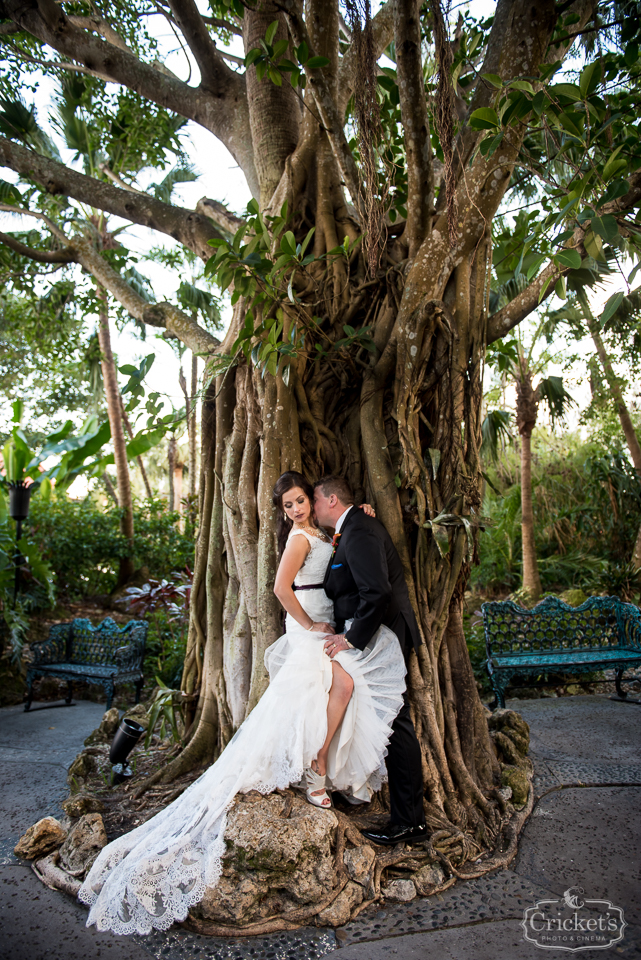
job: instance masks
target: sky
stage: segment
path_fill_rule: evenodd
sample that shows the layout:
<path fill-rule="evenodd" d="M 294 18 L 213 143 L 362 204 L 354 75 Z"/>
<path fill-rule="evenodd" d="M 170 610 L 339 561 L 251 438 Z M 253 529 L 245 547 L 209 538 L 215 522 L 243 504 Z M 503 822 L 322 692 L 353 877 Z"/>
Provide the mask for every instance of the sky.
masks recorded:
<path fill-rule="evenodd" d="M 187 208 L 194 208 L 201 197 L 208 196 L 225 203 L 232 211 L 242 214 L 251 196 L 243 174 L 226 148 L 211 134 L 190 120 L 181 133 L 186 154 L 198 173 L 198 178 L 194 183 L 179 184 L 173 195 L 173 201 Z M 152 350 L 157 357 L 146 380 L 147 388 L 166 397 L 168 406 L 182 407 L 184 401 L 178 382 L 179 359 L 172 346 L 149 330 L 146 342 L 142 342 L 127 328 L 119 333 L 113 325 L 112 331 L 113 345 L 118 364 L 137 363 Z M 154 16 L 147 19 L 148 28 L 159 42 L 159 57 L 180 79 L 187 80 L 191 70 L 191 84 L 198 84 L 198 68 L 178 43 L 163 16 Z M 150 278 L 157 300 L 172 298 L 180 279 L 174 272 L 153 264 L 142 264 L 143 272 Z M 175 241 L 142 227 L 131 226 L 122 238 L 130 248 L 141 253 L 153 246 L 173 246 Z M 584 370 L 580 367 L 569 373 L 570 390 L 579 403 L 567 422 L 569 427 L 576 427 L 581 408 L 589 402 L 589 389 L 584 377 Z M 53 90 L 52 83 L 43 77 L 38 100 L 38 120 L 45 125 Z M 478 17 L 491 15 L 496 4 L 490 0 L 475 0 L 471 6 L 473 14 Z M 607 288 L 593 295 L 593 309 L 597 315 L 612 290 Z M 16 217 L 0 213 L 0 229 L 21 229 Z M 234 37 L 228 51 L 238 56 L 243 56 L 241 37 Z M 590 340 L 579 347 L 585 357 L 594 351 Z M 223 320 L 229 322 L 230 310 L 228 301 L 223 301 Z M 155 170 L 148 178 L 149 183 L 157 182 L 164 176 Z M 454 15 L 469 4 L 453 4 L 452 11 Z M 552 365 L 547 373 L 562 373 L 561 368 Z M 7 180 L 11 179 L 11 172 L 4 170 L 1 175 Z M 206 6 L 204 0 L 197 0 L 204 13 Z M 380 7 L 380 2 L 373 2 L 373 13 Z M 110 221 L 114 227 L 120 224 L 115 217 Z M 69 153 L 65 160 L 72 160 Z"/>

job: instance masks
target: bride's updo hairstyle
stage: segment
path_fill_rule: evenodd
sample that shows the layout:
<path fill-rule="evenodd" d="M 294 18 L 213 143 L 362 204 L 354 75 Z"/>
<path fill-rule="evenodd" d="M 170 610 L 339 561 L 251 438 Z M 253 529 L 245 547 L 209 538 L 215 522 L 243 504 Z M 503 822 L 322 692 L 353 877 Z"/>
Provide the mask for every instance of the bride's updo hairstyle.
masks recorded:
<path fill-rule="evenodd" d="M 313 512 L 314 488 L 301 473 L 294 471 L 288 471 L 281 475 L 274 486 L 272 500 L 277 512 L 277 534 L 279 553 L 279 558 L 283 554 L 293 523 L 289 518 L 285 516 L 282 499 L 286 493 L 296 487 L 301 488 L 309 500 Z"/>

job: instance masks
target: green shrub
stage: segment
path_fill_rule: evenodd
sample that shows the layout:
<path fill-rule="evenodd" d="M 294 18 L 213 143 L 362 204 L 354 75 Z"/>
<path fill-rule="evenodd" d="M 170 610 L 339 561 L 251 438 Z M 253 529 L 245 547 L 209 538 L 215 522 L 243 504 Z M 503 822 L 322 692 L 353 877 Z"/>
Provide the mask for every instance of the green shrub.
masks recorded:
<path fill-rule="evenodd" d="M 127 553 L 127 543 L 119 529 L 119 510 L 114 505 L 103 509 L 89 498 L 79 502 L 57 496 L 49 502 L 34 499 L 27 524 L 31 535 L 38 543 L 44 558 L 53 570 L 58 598 L 72 599 L 90 595 L 109 593 L 116 585 L 119 559 Z M 135 558 L 136 568 L 146 567 L 152 576 L 162 578 L 170 575 L 175 570 L 193 565 L 194 541 L 191 533 L 181 533 L 178 524 L 179 515 L 168 510 L 166 501 L 157 498 L 134 503 Z"/>

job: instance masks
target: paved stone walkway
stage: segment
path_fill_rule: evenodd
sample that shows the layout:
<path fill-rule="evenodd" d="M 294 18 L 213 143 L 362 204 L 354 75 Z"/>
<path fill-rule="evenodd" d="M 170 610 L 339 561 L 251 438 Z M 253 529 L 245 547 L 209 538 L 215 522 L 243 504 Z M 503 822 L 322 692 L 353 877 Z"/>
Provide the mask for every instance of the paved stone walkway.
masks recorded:
<path fill-rule="evenodd" d="M 312 928 L 255 939 L 224 940 L 189 934 L 178 928 L 144 937 L 122 938 L 85 928 L 86 910 L 63 894 L 44 887 L 25 863 L 16 859 L 12 851 L 18 836 L 40 816 L 61 814 L 60 801 L 67 795 L 66 771 L 86 736 L 98 724 L 103 711 L 101 705 L 82 701 L 73 707 L 38 709 L 25 715 L 20 706 L 0 710 L 0 956 L 5 960 L 162 960 L 228 960 L 311 960 L 330 955 L 332 960 L 377 960 L 384 958 L 456 960 L 565 960 L 573 954 L 561 949 L 542 950 L 524 940 L 521 925 L 524 910 L 540 900 L 560 898 L 569 887 L 581 887 L 585 899 L 606 899 L 624 910 L 627 926 L 621 942 L 599 954 L 641 959 L 641 897 L 639 815 L 641 803 L 641 706 L 611 701 L 604 697 L 579 696 L 569 698 L 511 701 L 507 705 L 521 712 L 531 727 L 531 756 L 535 765 L 536 807 L 522 834 L 518 855 L 510 868 L 474 881 L 458 884 L 441 895 L 367 912 L 339 931 Z"/>

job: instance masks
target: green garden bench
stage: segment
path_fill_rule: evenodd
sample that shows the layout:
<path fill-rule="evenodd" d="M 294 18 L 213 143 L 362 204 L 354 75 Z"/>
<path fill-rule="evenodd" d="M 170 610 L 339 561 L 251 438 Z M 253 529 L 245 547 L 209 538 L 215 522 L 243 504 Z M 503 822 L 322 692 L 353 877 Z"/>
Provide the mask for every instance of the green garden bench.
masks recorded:
<path fill-rule="evenodd" d="M 107 695 L 106 710 L 111 708 L 116 683 L 134 682 L 136 692 L 136 703 L 140 702 L 143 680 L 143 662 L 148 623 L 141 620 L 132 620 L 120 629 L 112 618 L 106 618 L 98 627 L 93 627 L 88 619 L 77 618 L 70 622 L 53 625 L 50 629 L 48 639 L 41 643 L 34 643 L 31 647 L 33 658 L 27 670 L 27 699 L 24 710 L 29 711 L 32 700 L 34 679 L 49 676 L 66 680 L 68 687 L 67 705 L 72 701 L 72 681 L 81 680 L 103 685 Z"/>
<path fill-rule="evenodd" d="M 514 677 L 535 677 L 547 672 L 575 675 L 610 669 L 615 669 L 615 685 L 618 696 L 624 699 L 628 694 L 620 687 L 624 669 L 641 665 L 641 615 L 638 608 L 615 597 L 591 597 L 575 609 L 556 597 L 546 597 L 531 610 L 523 609 L 511 601 L 487 602 L 482 605 L 487 659 L 486 664 L 495 696 L 490 708 L 505 707 L 505 691 Z"/>

